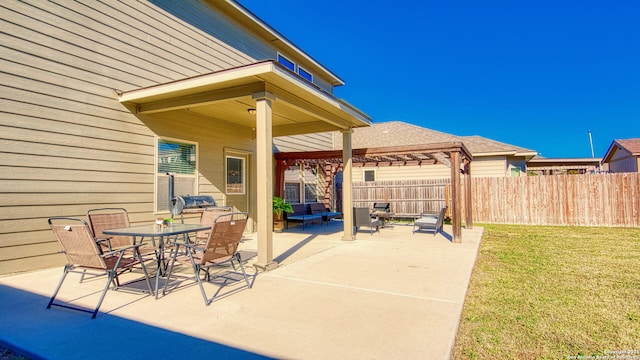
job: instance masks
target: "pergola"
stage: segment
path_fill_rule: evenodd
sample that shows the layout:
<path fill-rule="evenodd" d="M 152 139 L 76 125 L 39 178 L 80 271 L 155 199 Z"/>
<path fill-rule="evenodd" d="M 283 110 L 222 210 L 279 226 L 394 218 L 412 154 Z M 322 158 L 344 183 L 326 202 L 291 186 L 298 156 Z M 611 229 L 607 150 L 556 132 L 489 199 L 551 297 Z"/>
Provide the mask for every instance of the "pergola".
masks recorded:
<path fill-rule="evenodd" d="M 344 155 L 350 149 L 307 152 L 283 152 L 274 154 L 276 161 L 275 195 L 280 197 L 284 188 L 284 172 L 289 166 L 301 163 L 318 164 L 322 165 L 331 164 L 342 164 L 344 173 L 343 184 L 343 196 L 344 240 L 354 240 L 353 223 L 352 179 L 351 170 L 353 165 L 394 166 L 443 164 L 451 169 L 453 242 L 458 243 L 462 241 L 461 231 L 462 225 L 462 206 L 465 206 L 466 228 L 473 228 L 471 205 L 471 187 L 467 185 L 463 196 L 462 192 L 461 175 L 465 177 L 466 184 L 470 184 L 470 163 L 473 157 L 462 142 L 449 142 L 409 146 L 383 147 L 374 148 L 352 149 L 350 157 Z"/>

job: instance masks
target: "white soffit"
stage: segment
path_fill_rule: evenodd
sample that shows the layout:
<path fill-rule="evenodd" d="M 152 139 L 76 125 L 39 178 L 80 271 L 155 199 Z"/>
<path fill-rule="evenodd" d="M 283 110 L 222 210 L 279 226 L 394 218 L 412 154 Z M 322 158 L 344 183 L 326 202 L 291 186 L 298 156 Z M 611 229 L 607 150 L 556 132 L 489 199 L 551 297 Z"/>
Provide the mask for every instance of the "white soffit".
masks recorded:
<path fill-rule="evenodd" d="M 119 102 L 137 105 L 168 100 L 213 91 L 234 88 L 245 85 L 258 84 L 264 84 L 264 91 L 273 92 L 277 99 L 279 91 L 288 92 L 308 103 L 331 111 L 348 120 L 354 127 L 367 126 L 371 124 L 369 116 L 349 104 L 318 88 L 278 65 L 272 61 L 267 61 L 236 68 L 224 70 L 147 87 L 126 91 L 119 93 Z"/>

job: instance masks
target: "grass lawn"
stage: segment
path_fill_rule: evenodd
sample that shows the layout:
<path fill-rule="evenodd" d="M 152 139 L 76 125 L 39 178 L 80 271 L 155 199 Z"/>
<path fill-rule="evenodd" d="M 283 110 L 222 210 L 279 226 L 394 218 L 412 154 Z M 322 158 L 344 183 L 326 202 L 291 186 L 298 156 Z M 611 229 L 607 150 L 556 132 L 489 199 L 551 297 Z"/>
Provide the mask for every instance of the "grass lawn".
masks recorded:
<path fill-rule="evenodd" d="M 483 225 L 485 230 L 465 302 L 453 354 L 453 359 L 552 359 L 587 358 L 598 355 L 613 358 L 640 358 L 640 229 L 620 228 L 562 227 L 501 225 Z"/>

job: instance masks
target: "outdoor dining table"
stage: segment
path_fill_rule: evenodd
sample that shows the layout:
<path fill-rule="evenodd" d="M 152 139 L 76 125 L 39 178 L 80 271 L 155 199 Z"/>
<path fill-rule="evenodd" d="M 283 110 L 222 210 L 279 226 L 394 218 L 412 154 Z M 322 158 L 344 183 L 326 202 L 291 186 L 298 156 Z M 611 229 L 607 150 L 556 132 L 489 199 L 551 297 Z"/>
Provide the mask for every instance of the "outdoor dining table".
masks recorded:
<path fill-rule="evenodd" d="M 103 234 L 109 235 L 128 236 L 134 237 L 133 244 L 141 243 L 146 239 L 150 237 L 154 246 L 157 238 L 158 242 L 156 254 L 157 267 L 157 271 L 155 283 L 155 298 L 158 299 L 159 279 L 163 274 L 164 248 L 168 238 L 173 237 L 177 239 L 179 235 L 183 235 L 186 241 L 188 233 L 210 230 L 211 226 L 196 224 L 172 224 L 164 227 L 156 224 L 132 226 L 128 227 L 104 230 Z"/>

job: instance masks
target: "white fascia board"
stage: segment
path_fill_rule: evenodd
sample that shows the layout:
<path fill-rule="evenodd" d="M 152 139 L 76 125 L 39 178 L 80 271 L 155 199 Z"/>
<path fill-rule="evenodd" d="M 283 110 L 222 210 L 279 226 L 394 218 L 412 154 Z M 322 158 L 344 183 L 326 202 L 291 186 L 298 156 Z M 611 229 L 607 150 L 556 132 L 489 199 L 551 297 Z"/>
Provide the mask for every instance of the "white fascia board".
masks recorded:
<path fill-rule="evenodd" d="M 294 85 L 302 91 L 304 91 L 316 97 L 321 97 L 326 102 L 355 118 L 369 125 L 372 123 L 371 119 L 363 112 L 330 94 L 317 89 L 304 80 L 292 75 L 289 71 L 274 65 L 272 72 L 276 75 Z"/>
<path fill-rule="evenodd" d="M 152 97 L 163 95 L 204 87 L 235 80 L 244 77 L 258 76 L 272 71 L 274 67 L 271 62 L 266 62 L 225 70 L 189 78 L 178 80 L 171 82 L 133 90 L 124 92 L 120 96 L 120 103 L 130 102 L 134 103 Z"/>
<path fill-rule="evenodd" d="M 346 85 L 342 79 L 322 65 L 306 53 L 269 25 L 240 4 L 234 0 L 226 0 L 227 3 L 241 13 L 250 20 L 257 24 L 267 32 L 297 53 L 301 57 L 312 63 L 324 71 L 334 79 L 333 86 L 339 86 Z"/>

